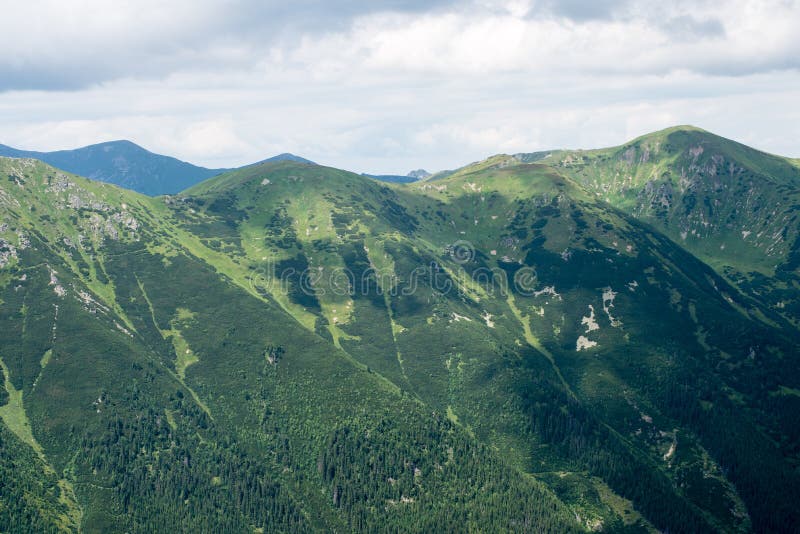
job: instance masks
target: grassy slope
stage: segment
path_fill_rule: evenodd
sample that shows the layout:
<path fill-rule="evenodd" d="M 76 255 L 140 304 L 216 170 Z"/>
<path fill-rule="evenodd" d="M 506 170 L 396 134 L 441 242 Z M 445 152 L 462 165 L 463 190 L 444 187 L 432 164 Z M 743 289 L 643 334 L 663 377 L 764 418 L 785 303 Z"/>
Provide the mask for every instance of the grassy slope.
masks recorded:
<path fill-rule="evenodd" d="M 586 151 L 556 151 L 541 161 L 569 176 L 605 201 L 655 226 L 734 283 L 742 292 L 760 299 L 795 325 L 800 319 L 800 302 L 790 288 L 796 283 L 800 241 L 798 229 L 797 207 L 800 203 L 800 171 L 792 160 L 765 153 L 696 128 L 683 126 L 672 128 L 644 136 L 618 147 Z M 526 155 L 518 155 L 521 160 L 531 159 Z"/>
<path fill-rule="evenodd" d="M 146 517 L 125 512 L 126 495 L 139 486 L 114 475 L 162 465 L 169 446 L 108 466 L 100 434 L 111 440 L 156 435 L 159 419 L 142 414 L 163 413 L 179 450 L 187 447 L 210 483 L 201 484 L 238 521 L 259 523 L 222 497 L 247 473 L 215 474 L 203 443 L 234 441 L 228 465 L 244 464 L 242 453 L 255 454 L 311 526 L 363 525 L 363 509 L 330 506 L 364 485 L 359 474 L 325 451 L 349 450 L 354 459 L 374 454 L 345 430 L 373 432 L 384 418 L 395 422 L 388 441 L 373 446 L 399 450 L 446 414 L 456 425 L 442 428 L 454 451 L 469 448 L 511 488 L 523 488 L 553 506 L 552 521 L 563 522 L 568 513 L 538 481 L 546 481 L 587 527 L 623 525 L 627 501 L 657 526 L 694 525 L 701 529 L 747 530 L 751 516 L 758 525 L 792 525 L 790 460 L 796 456 L 796 429 L 791 418 L 793 396 L 779 393 L 800 387 L 789 361 L 795 356 L 793 340 L 766 324 L 783 320 L 757 301 L 740 295 L 719 276 L 662 235 L 598 201 L 571 180 L 542 165 L 517 166 L 514 158 L 499 156 L 436 180 L 391 187 L 339 170 L 292 163 L 272 163 L 225 174 L 172 199 L 153 199 L 64 175 L 39 164 L 2 160 L 10 177 L 0 190 L 7 228 L 0 235 L 19 250 L 2 272 L 3 357 L 16 390 L 23 391 L 34 433 L 55 469 L 73 479 L 85 511 L 85 524 L 97 529 L 127 528 Z M 426 485 L 398 483 L 414 497 L 379 485 L 376 495 L 394 502 L 415 499 L 404 513 L 391 505 L 382 520 L 404 524 L 410 517 L 443 519 L 437 504 L 466 478 L 488 474 L 463 471 L 458 461 Z M 160 498 L 138 496 L 150 517 L 179 518 Z M 439 437 L 414 462 L 438 472 Z M 530 291 L 502 292 L 499 283 L 508 277 L 525 283 Z M 194 521 L 207 517 L 202 499 L 186 499 Z M 462 496 L 476 514 L 481 509 L 472 496 Z M 328 479 L 328 465 L 344 475 Z M 726 439 L 734 427 L 742 437 Z M 93 452 L 75 457 L 80 446 Z M 582 336 L 588 348 L 576 349 Z"/>
<path fill-rule="evenodd" d="M 457 205 L 453 213 L 475 213 L 459 223 L 458 234 L 478 247 L 477 263 L 489 256 L 487 249 L 535 268 L 540 288 L 556 287 L 561 298 L 522 299 L 525 314 L 532 320 L 533 334 L 550 347 L 569 382 L 597 405 L 606 407 L 607 415 L 627 418 L 632 438 L 643 430 L 634 406 L 643 401 L 629 396 L 637 387 L 651 388 L 657 376 L 633 378 L 642 371 L 639 363 L 618 352 L 624 346 L 626 354 L 647 355 L 649 373 L 657 375 L 676 364 L 664 350 L 677 345 L 684 347 L 681 365 L 702 369 L 708 365 L 707 358 L 715 353 L 730 354 L 721 345 L 706 348 L 711 350 L 704 357 L 689 335 L 682 339 L 678 332 L 700 330 L 687 321 L 686 305 L 711 304 L 701 316 L 704 326 L 718 333 L 727 330 L 723 321 L 715 321 L 720 305 L 704 301 L 710 297 L 718 303 L 736 293 L 718 279 L 710 286 L 699 281 L 710 280 L 710 272 L 671 243 L 594 202 L 585 202 L 579 192 L 575 197 L 578 202 L 562 202 L 561 194 L 572 194 L 569 183 L 552 178 L 560 192 L 536 198 L 536 191 L 542 191 L 541 180 L 530 179 L 521 189 L 517 184 L 521 177 L 537 175 L 537 167 L 502 168 L 507 160 L 499 158 L 502 164 L 488 174 L 465 169 L 458 175 L 423 186 L 427 192 Z M 600 348 L 576 353 L 574 341 L 583 327 L 570 326 L 570 320 L 590 316 L 585 304 L 592 304 L 600 319 L 599 336 L 611 335 L 605 340 L 597 339 Z M 604 300 L 587 292 L 605 293 L 604 286 L 619 294 L 610 312 L 621 321 L 619 337 L 615 337 L 613 323 L 605 327 Z M 760 306 L 752 302 L 748 305 L 728 307 L 725 321 L 740 322 L 739 312 L 745 307 L 754 306 L 749 313 L 753 318 L 761 316 Z M 534 194 L 524 205 L 513 205 L 520 190 Z M 502 217 L 511 222 L 500 235 L 495 231 Z M 496 207 L 497 189 L 510 198 Z M 753 343 L 754 332 L 740 337 L 741 343 Z M 658 315 L 662 334 L 649 319 Z M 768 393 L 762 391 L 753 395 L 764 401 Z M 734 381 L 746 381 L 743 376 L 758 369 L 752 366 L 750 370 Z M 777 436 L 788 429 L 778 422 Z M 783 348 L 786 354 L 795 354 L 790 344 Z M 567 252 L 568 262 L 554 255 Z M 742 358 L 747 350 L 744 346 L 736 350 Z M 574 295 L 565 294 L 572 284 Z M 660 434 L 669 435 L 669 426 Z M 564 220 L 571 209 L 571 220 Z M 650 447 L 665 447 L 651 442 Z M 760 419 L 770 417 L 762 412 Z"/>
<path fill-rule="evenodd" d="M 342 351 L 285 312 L 279 301 L 250 282 L 248 263 L 221 248 L 226 235 L 216 216 L 192 217 L 191 210 L 67 175 L 40 164 L 21 160 L 0 160 L 10 178 L 1 188 L 3 235 L 15 250 L 4 270 L 0 312 L 4 373 L 25 396 L 25 409 L 48 462 L 73 483 L 84 511 L 84 527 L 88 532 L 140 528 L 175 528 L 184 520 L 200 529 L 211 528 L 206 502 L 217 502 L 229 530 L 235 524 L 263 525 L 260 513 L 231 501 L 230 487 L 241 487 L 253 478 L 244 455 L 260 458 L 279 495 L 286 495 L 293 528 L 346 528 L 365 520 L 356 507 L 331 506 L 330 492 L 349 491 L 355 478 L 322 479 L 316 465 L 323 446 L 341 426 L 365 430 L 385 418 L 398 439 L 408 439 L 433 423 L 428 409 Z M 431 469 L 413 504 L 368 519 L 402 526 L 433 517 L 451 521 L 460 514 L 479 513 L 478 494 L 467 494 L 460 464 L 439 472 L 427 458 L 437 452 L 432 443 L 422 452 L 408 451 L 419 465 Z M 535 514 L 540 528 L 569 528 L 574 520 L 543 485 L 503 466 L 491 467 L 493 455 L 457 426 L 447 431 L 456 447 L 470 447 L 469 457 L 482 458 L 469 476 L 502 480 L 504 491 L 519 489 L 531 503 L 515 511 L 500 503 L 493 509 L 506 521 L 521 513 Z M 171 509 L 166 495 L 142 493 L 135 473 L 158 468 L 167 490 L 175 467 L 163 459 L 183 449 L 195 459 L 191 476 L 209 475 L 183 509 Z M 107 443 L 136 438 L 146 445 L 120 449 L 134 454 L 116 460 Z M 158 448 L 160 419 L 152 411 L 167 418 L 173 446 Z M 466 504 L 444 508 L 447 487 L 459 493 L 446 497 Z M 363 452 L 352 443 L 355 462 Z M 195 358 L 190 366 L 185 358 L 187 348 Z M 281 354 L 274 364 L 267 357 Z M 130 497 L 137 507 L 128 510 Z"/>
<path fill-rule="evenodd" d="M 556 151 L 542 161 L 559 169 L 608 202 L 653 223 L 695 254 L 715 265 L 726 263 L 744 270 L 760 269 L 769 272 L 785 258 L 797 227 L 791 227 L 791 236 L 778 239 L 774 237 L 786 221 L 780 216 L 772 217 L 772 224 L 766 210 L 791 210 L 792 201 L 782 197 L 789 190 L 794 195 L 800 182 L 800 173 L 787 159 L 761 152 L 694 127 L 676 127 L 637 138 L 619 147 L 585 151 Z"/>
<path fill-rule="evenodd" d="M 771 312 L 741 296 L 714 273 L 662 237 L 593 200 L 574 183 L 543 166 L 514 167 L 514 159 L 502 155 L 438 179 L 406 186 L 381 186 L 351 174 L 320 167 L 289 165 L 265 166 L 232 173 L 192 189 L 174 208 L 188 229 L 210 215 L 224 232 L 210 233 L 207 242 L 234 255 L 238 264 L 260 273 L 288 267 L 329 274 L 345 266 L 359 275 L 371 267 L 378 276 L 353 298 L 335 291 L 328 276 L 277 284 L 267 275 L 261 288 L 308 329 L 326 336 L 363 364 L 500 449 L 513 464 L 530 473 L 559 464 L 559 454 L 537 447 L 525 415 L 533 369 L 547 379 L 542 388 L 577 392 L 578 400 L 605 407 L 595 414 L 624 439 L 647 468 L 674 478 L 691 472 L 695 487 L 684 496 L 709 492 L 723 496 L 722 502 L 702 503 L 711 522 L 746 528 L 743 503 L 720 469 L 700 460 L 709 457 L 702 442 L 716 446 L 712 438 L 698 439 L 694 426 L 680 434 L 688 441 L 678 460 L 663 459 L 676 439 L 680 417 L 664 406 L 666 392 L 651 391 L 654 383 L 663 383 L 665 370 L 676 367 L 671 347 L 680 347 L 680 363 L 670 374 L 702 369 L 703 380 L 714 390 L 742 389 L 755 367 L 746 361 L 749 340 L 770 335 L 758 321 Z M 522 265 L 537 269 L 537 290 L 554 287 L 558 296 L 545 292 L 539 297 L 499 298 L 480 283 L 481 267 L 512 274 Z M 589 338 L 600 348 L 576 353 L 576 340 L 583 332 L 582 320 L 592 304 L 601 328 Z M 420 282 L 418 267 L 435 264 L 441 279 L 459 290 L 439 292 Z M 583 495 L 570 501 L 591 520 L 602 516 L 598 498 Z M 472 247 L 466 263 L 455 261 L 446 248 L 462 240 Z M 661 411 L 661 422 L 642 428 L 644 404 L 652 414 Z M 646 355 L 650 371 L 643 374 L 639 363 L 626 358 L 629 353 Z M 728 360 L 720 373 L 709 371 L 709 361 L 722 355 Z M 754 404 L 761 403 L 770 391 L 760 389 L 744 394 Z M 741 422 L 752 429 L 765 415 L 747 412 Z M 619 295 L 612 308 L 602 297 L 606 287 Z M 793 350 L 776 336 L 775 355 Z M 647 318 L 656 313 L 663 321 L 656 333 Z M 731 337 L 733 323 L 748 333 Z M 700 324 L 687 310 L 699 308 Z M 611 324 L 618 311 L 623 326 Z M 715 334 L 711 344 L 704 336 L 709 330 Z M 781 367 L 778 359 L 770 361 L 769 368 Z M 303 283 L 314 291 L 298 292 Z M 376 287 L 395 290 L 381 295 Z M 772 431 L 781 434 L 779 421 Z M 617 491 L 626 491 L 617 480 Z M 704 421 L 717 415 L 703 414 Z"/>

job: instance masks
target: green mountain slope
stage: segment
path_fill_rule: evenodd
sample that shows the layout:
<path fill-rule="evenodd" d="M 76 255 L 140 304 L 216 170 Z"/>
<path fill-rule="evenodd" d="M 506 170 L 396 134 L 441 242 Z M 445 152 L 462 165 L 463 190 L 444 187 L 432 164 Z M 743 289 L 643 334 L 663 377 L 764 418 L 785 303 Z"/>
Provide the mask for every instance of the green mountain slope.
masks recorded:
<path fill-rule="evenodd" d="M 252 272 L 255 288 L 271 296 L 303 325 L 330 340 L 360 362 L 498 449 L 521 470 L 547 479 L 584 519 L 604 521 L 602 489 L 631 500 L 661 529 L 694 523 L 700 529 L 749 529 L 751 514 L 759 526 L 775 521 L 774 506 L 783 509 L 777 524 L 796 521 L 785 498 L 797 484 L 789 466 L 795 457 L 791 402 L 774 379 L 798 380 L 786 359 L 794 359 L 794 331 L 781 317 L 756 300 L 742 295 L 705 265 L 661 235 L 593 198 L 575 183 L 544 166 L 519 165 L 515 158 L 499 156 L 436 180 L 405 186 L 383 186 L 339 170 L 287 164 L 248 169 L 219 177 L 191 189 L 173 206 L 189 232 L 211 215 L 218 229 L 206 241 Z M 746 439 L 723 439 L 730 425 L 765 438 L 751 448 Z M 525 291 L 501 291 L 516 279 L 532 285 Z M 770 505 L 760 507 L 760 498 L 770 492 Z M 760 478 L 767 469 L 778 485 Z M 632 472 L 617 472 L 619 465 L 631 466 Z M 776 454 L 775 446 L 783 441 L 787 448 Z M 571 449 L 572 440 L 587 444 Z M 663 502 L 672 503 L 662 516 Z"/>
<path fill-rule="evenodd" d="M 239 284 L 237 263 L 218 253 L 201 231 L 191 235 L 166 202 L 66 174 L 32 160 L 0 159 L 4 174 L 15 176 L 0 187 L 3 262 L 0 297 L 0 355 L 7 392 L 0 407 L 4 448 L 0 461 L 31 466 L 13 476 L 20 489 L 4 490 L 0 504 L 0 529 L 19 531 L 72 530 L 78 522 L 85 532 L 132 531 L 304 531 L 388 528 L 427 532 L 432 525 L 513 531 L 523 524 L 534 530 L 559 532 L 579 526 L 567 508 L 541 483 L 513 469 L 472 436 L 373 373 L 354 364 L 350 357 L 288 316 L 273 300 Z M 37 522 L 22 522 L 18 506 L 25 506 Z M 13 492 L 24 492 L 31 497 L 16 503 Z"/>
<path fill-rule="evenodd" d="M 799 239 L 797 210 L 800 205 L 800 169 L 792 160 L 764 153 L 697 128 L 683 125 L 640 137 L 622 146 L 599 150 L 522 154 L 517 156 L 522 162 L 537 161 L 551 166 L 573 179 L 598 197 L 656 227 L 693 254 L 712 266 L 745 293 L 759 298 L 795 324 L 800 318 L 800 304 L 792 287 L 797 281 Z"/>
<path fill-rule="evenodd" d="M 338 169 L 287 161 L 254 165 L 215 177 L 176 196 L 152 198 L 72 176 L 31 160 L 0 159 L 0 253 L 0 356 L 7 385 L 0 412 L 19 453 L 44 464 L 32 510 L 55 530 L 81 524 L 84 531 L 180 530 L 273 531 L 554 531 L 566 530 L 728 532 L 794 531 L 800 523 L 795 503 L 800 500 L 797 331 L 769 302 L 747 294 L 653 227 L 613 206 L 548 164 L 521 164 L 517 157 L 499 156 L 413 184 L 384 184 Z"/>

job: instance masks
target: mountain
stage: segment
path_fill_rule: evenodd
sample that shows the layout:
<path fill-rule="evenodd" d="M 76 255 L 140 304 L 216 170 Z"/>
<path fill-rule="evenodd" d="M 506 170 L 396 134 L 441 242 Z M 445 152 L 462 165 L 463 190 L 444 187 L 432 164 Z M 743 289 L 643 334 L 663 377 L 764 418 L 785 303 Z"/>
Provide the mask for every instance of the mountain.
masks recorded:
<path fill-rule="evenodd" d="M 362 174 L 362 176 L 383 182 L 392 183 L 411 183 L 419 180 L 418 178 L 407 175 L 382 175 Z"/>
<path fill-rule="evenodd" d="M 184 162 L 172 157 L 155 154 L 129 141 L 122 140 L 97 144 L 77 149 L 51 152 L 40 152 L 19 150 L 0 144 L 0 157 L 27 158 L 37 159 L 62 170 L 92 179 L 113 184 L 151 196 L 175 194 L 204 180 L 222 173 L 230 169 L 209 169 Z M 283 153 L 258 162 L 253 165 L 273 162 L 288 161 L 316 165 L 313 161 L 288 153 Z"/>
<path fill-rule="evenodd" d="M 198 182 L 221 173 L 224 169 L 206 169 L 170 157 L 152 153 L 129 141 L 114 141 L 92 145 L 74 150 L 66 150 L 51 152 L 22 151 L 0 144 L 0 156 L 20 158 L 34 158 L 66 171 L 97 180 L 114 184 L 149 195 L 174 194 Z"/>
<path fill-rule="evenodd" d="M 520 161 L 538 161 L 557 169 L 603 200 L 656 227 L 693 254 L 711 265 L 743 292 L 766 300 L 773 309 L 796 324 L 800 324 L 800 303 L 795 292 L 787 289 L 797 283 L 800 264 L 800 237 L 798 213 L 800 209 L 800 169 L 792 160 L 762 152 L 691 126 L 680 126 L 643 136 L 621 146 L 602 150 L 570 151 L 516 155 Z"/>
<path fill-rule="evenodd" d="M 61 172 L 34 160 L 0 159 L 4 180 L 0 189 L 2 269 L 0 273 L 0 359 L 6 395 L 1 400 L 2 530 L 14 532 L 64 530 L 103 531 L 310 531 L 388 528 L 427 531 L 435 526 L 512 530 L 516 524 L 547 532 L 571 531 L 578 526 L 569 510 L 544 484 L 512 468 L 468 432 L 355 359 L 283 309 L 283 301 L 260 289 L 247 253 L 264 242 L 241 240 L 236 222 L 242 212 L 225 193 L 207 203 L 189 198 L 152 198 Z M 270 165 L 247 168 L 261 180 L 277 179 Z M 280 163 L 293 175 L 320 171 L 309 165 Z M 287 231 L 278 220 L 271 232 Z"/>
<path fill-rule="evenodd" d="M 432 175 L 423 169 L 410 171 L 407 175 L 375 175 L 362 173 L 362 176 L 389 183 L 412 183 L 421 180 L 423 180 Z"/>
<path fill-rule="evenodd" d="M 423 180 L 433 175 L 429 172 L 423 169 L 416 169 L 418 170 L 413 170 L 408 173 L 407 176 L 413 178 L 417 180 Z"/>
<path fill-rule="evenodd" d="M 703 258 L 657 223 L 594 189 L 554 153 L 527 164 L 522 156 L 500 155 L 410 184 L 390 184 L 325 166 L 279 160 L 223 173 L 173 196 L 153 198 L 72 175 L 33 160 L 0 158 L 0 367 L 6 391 L 0 390 L 1 530 L 167 531 L 431 531 L 792 532 L 800 529 L 800 399 L 799 330 L 768 297 L 742 288 L 715 264 L 712 247 Z M 769 158 L 758 162 L 774 183 L 784 166 Z M 758 158 L 741 148 L 736 162 L 744 168 Z"/>
<path fill-rule="evenodd" d="M 615 209 L 545 165 L 521 165 L 513 157 L 497 156 L 435 181 L 396 187 L 366 181 L 343 171 L 287 165 L 237 171 L 203 183 L 184 193 L 195 211 L 225 201 L 224 220 L 237 227 L 246 261 L 261 274 L 257 287 L 269 293 L 290 314 L 360 362 L 475 434 L 520 470 L 544 479 L 584 521 L 609 525 L 625 517 L 624 511 L 609 512 L 598 495 L 607 490 L 636 504 L 636 510 L 659 529 L 718 530 L 780 529 L 797 521 L 787 496 L 796 494 L 795 453 L 797 424 L 790 413 L 796 400 L 781 381 L 796 381 L 796 329 L 762 302 L 742 294 L 710 268 L 662 234 Z M 748 436 L 772 436 L 752 448 Z M 508 280 L 531 284 L 517 292 Z M 621 464 L 631 468 L 629 475 L 616 470 Z M 266 231 L 264 242 L 252 240 Z"/>
<path fill-rule="evenodd" d="M 283 153 L 278 155 L 277 155 L 258 162 L 256 164 L 270 163 L 272 162 L 289 161 L 299 163 L 303 163 L 312 165 L 316 165 L 316 163 L 312 161 L 296 155 L 289 153 Z"/>

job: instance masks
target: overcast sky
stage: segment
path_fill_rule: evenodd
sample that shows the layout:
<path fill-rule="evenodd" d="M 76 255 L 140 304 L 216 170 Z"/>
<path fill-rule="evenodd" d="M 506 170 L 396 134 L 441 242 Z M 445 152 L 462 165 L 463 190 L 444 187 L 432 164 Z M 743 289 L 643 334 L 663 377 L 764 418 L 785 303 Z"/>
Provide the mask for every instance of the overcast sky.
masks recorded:
<path fill-rule="evenodd" d="M 237 166 L 287 151 L 327 164 L 361 172 L 404 173 L 418 167 L 434 170 L 456 167 L 492 154 L 564 148 L 591 148 L 619 144 L 638 135 L 677 124 L 693 124 L 768 151 L 799 158 L 800 152 L 800 0 L 602 0 L 424 1 L 282 0 L 0 0 L 0 143 L 26 149 L 47 150 L 71 148 L 114 139 L 130 139 L 150 150 L 210 167 Z"/>

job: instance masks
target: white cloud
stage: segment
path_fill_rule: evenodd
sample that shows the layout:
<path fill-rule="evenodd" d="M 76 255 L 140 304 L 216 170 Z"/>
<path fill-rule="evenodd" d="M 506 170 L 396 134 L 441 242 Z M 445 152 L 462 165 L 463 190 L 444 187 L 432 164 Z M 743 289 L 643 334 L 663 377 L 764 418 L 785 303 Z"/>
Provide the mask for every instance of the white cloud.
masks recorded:
<path fill-rule="evenodd" d="M 680 70 L 719 74 L 741 74 L 800 67 L 800 34 L 796 30 L 800 17 L 800 3 L 766 0 L 759 2 L 730 1 L 723 9 L 693 8 L 622 19 L 577 21 L 561 18 L 518 17 L 508 13 L 485 14 L 466 11 L 421 15 L 377 14 L 358 19 L 350 32 L 306 40 L 294 56 L 300 63 L 335 62 L 350 69 L 435 73 L 446 75 L 490 75 L 502 72 L 553 73 L 594 73 L 598 75 L 623 73 L 662 74 Z"/>
<path fill-rule="evenodd" d="M 369 5 L 345 0 L 326 4 L 308 0 L 293 5 L 239 0 L 199 2 L 19 1 L 13 0 L 15 17 L 0 18 L 0 142 L 25 149 L 67 148 L 115 138 L 130 138 L 149 149 L 210 166 L 233 166 L 261 159 L 277 152 L 292 151 L 322 162 L 366 172 L 399 172 L 424 166 L 433 170 L 455 166 L 499 152 L 531 151 L 563 146 L 588 147 L 618 143 L 645 132 L 678 123 L 692 123 L 774 152 L 799 155 L 800 58 L 800 1 L 744 0 L 656 2 L 651 0 L 599 0 L 588 7 L 580 2 L 474 0 L 468 3 L 378 2 Z"/>

